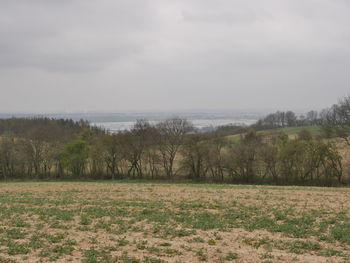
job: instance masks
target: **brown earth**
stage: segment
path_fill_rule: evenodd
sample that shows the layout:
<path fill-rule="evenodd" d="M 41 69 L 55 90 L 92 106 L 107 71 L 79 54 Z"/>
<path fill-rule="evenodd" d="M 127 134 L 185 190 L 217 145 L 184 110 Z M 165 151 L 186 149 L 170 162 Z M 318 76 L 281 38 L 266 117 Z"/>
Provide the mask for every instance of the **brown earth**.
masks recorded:
<path fill-rule="evenodd" d="M 232 204 L 259 210 L 254 216 L 269 214 L 272 209 L 293 209 L 295 217 L 311 211 L 319 211 L 323 215 L 315 215 L 316 222 L 329 218 L 339 213 L 350 218 L 350 189 L 343 188 L 238 186 L 147 184 L 125 183 L 4 183 L 0 185 L 1 208 L 22 207 L 27 211 L 6 217 L 4 208 L 0 212 L 1 219 L 0 228 L 4 231 L 15 228 L 11 223 L 16 217 L 24 220 L 29 226 L 16 227 L 27 234 L 26 237 L 15 241 L 21 243 L 29 242 L 31 236 L 38 233 L 52 235 L 63 232 L 65 238 L 57 243 L 49 242 L 40 248 L 31 248 L 29 253 L 10 255 L 6 243 L 1 241 L 7 236 L 0 231 L 0 260 L 12 259 L 21 262 L 129 262 L 122 258 L 123 253 L 147 263 L 144 257 L 156 258 L 169 262 L 337 262 L 349 262 L 350 246 L 337 240 L 322 240 L 315 234 L 305 237 L 293 237 L 281 232 L 272 232 L 264 228 L 251 230 L 239 225 L 223 229 L 213 227 L 208 229 L 192 228 L 180 222 L 170 222 L 158 223 L 150 218 L 139 218 L 136 214 L 146 210 L 158 210 L 165 214 L 169 212 L 208 213 L 219 217 L 229 210 Z M 108 209 L 122 208 L 129 213 L 123 217 L 99 216 L 91 217 L 91 222 L 86 227 L 81 224 L 81 216 L 90 208 L 100 207 Z M 36 208 L 47 209 L 75 210 L 73 220 L 63 220 L 36 214 Z M 74 251 L 67 253 L 58 253 L 51 251 L 49 256 L 39 255 L 45 249 L 51 249 L 69 239 L 75 240 Z M 310 241 L 319 243 L 322 248 L 294 250 L 286 247 L 282 248 L 277 245 L 296 241 Z M 87 258 L 86 251 L 93 248 L 112 257 L 117 261 L 104 261 L 97 255 L 94 261 Z M 154 230 L 156 225 L 163 229 L 194 231 L 193 233 L 181 235 L 165 235 Z M 120 223 L 114 223 L 104 229 L 96 226 L 113 219 L 121 219 Z M 318 252 L 331 250 L 338 251 L 335 255 L 325 255 Z M 67 228 L 65 229 L 50 226 L 55 220 Z M 125 245 L 116 245 L 116 240 L 124 239 L 128 241 Z M 236 258 L 231 260 L 227 256 L 230 252 L 234 253 Z M 123 231 L 119 231 L 123 227 L 127 228 Z"/>

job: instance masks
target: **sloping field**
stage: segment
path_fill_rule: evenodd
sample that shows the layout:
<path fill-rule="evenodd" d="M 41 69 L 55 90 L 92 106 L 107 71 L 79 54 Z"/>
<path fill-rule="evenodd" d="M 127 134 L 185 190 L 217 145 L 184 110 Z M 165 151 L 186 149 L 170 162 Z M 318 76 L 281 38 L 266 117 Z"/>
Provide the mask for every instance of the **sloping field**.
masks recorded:
<path fill-rule="evenodd" d="M 282 132 L 288 135 L 297 135 L 300 131 L 305 130 L 309 131 L 312 135 L 316 136 L 321 134 L 321 127 L 319 126 L 302 126 L 300 127 L 289 127 L 277 129 L 273 129 L 264 131 L 261 131 L 263 135 L 273 135 L 277 133 L 278 132 Z"/>
<path fill-rule="evenodd" d="M 350 189 L 293 187 L 269 187 L 214 185 L 185 185 L 118 183 L 1 183 L 0 188 L 0 262 L 172 262 L 345 262 L 350 262 Z"/>
<path fill-rule="evenodd" d="M 298 127 L 294 127 L 278 128 L 260 131 L 257 133 L 263 136 L 275 136 L 281 133 L 285 133 L 287 135 L 291 138 L 295 138 L 300 131 L 305 130 L 309 131 L 312 135 L 316 136 L 321 135 L 321 127 L 319 126 L 302 126 Z M 226 137 L 232 142 L 237 142 L 241 138 L 241 134 L 235 134 L 237 135 L 232 135 Z"/>

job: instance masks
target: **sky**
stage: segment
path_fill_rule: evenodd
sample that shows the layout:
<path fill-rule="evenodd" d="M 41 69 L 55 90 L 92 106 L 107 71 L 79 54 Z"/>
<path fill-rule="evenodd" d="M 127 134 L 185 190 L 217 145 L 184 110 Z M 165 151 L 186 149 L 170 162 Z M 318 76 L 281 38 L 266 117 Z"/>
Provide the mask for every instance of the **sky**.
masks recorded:
<path fill-rule="evenodd" d="M 350 0 L 136 0 L 0 0 L 0 112 L 66 112 L 89 111 L 161 111 L 207 109 L 317 109 L 328 107 L 350 92 Z"/>

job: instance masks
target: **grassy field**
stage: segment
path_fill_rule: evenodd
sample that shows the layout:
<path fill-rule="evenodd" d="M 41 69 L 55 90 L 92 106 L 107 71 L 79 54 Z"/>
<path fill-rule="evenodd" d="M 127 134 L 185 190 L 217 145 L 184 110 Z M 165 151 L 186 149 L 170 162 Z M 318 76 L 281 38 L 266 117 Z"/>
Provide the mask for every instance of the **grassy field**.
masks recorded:
<path fill-rule="evenodd" d="M 316 136 L 321 135 L 321 126 L 303 126 L 299 127 L 294 127 L 278 128 L 260 131 L 257 133 L 263 136 L 270 136 L 277 135 L 282 132 L 286 134 L 292 138 L 296 137 L 298 133 L 302 130 L 308 130 L 312 135 Z M 237 142 L 241 139 L 241 134 L 236 134 L 238 135 L 232 135 L 226 137 L 232 142 Z"/>
<path fill-rule="evenodd" d="M 340 262 L 350 262 L 350 189 L 331 188 L 282 187 L 211 185 L 185 185 L 122 183 L 0 183 L 0 262 L 151 262 Z"/>

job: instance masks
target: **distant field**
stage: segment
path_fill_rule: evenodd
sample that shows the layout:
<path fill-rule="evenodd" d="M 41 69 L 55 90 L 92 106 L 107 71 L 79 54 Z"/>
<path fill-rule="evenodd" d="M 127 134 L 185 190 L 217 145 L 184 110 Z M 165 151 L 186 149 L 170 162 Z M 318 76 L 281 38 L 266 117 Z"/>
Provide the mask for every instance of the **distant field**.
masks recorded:
<path fill-rule="evenodd" d="M 288 135 L 293 135 L 298 133 L 302 130 L 306 130 L 310 131 L 313 135 L 320 135 L 321 133 L 321 127 L 319 126 L 302 126 L 300 127 L 291 127 L 276 129 L 263 131 L 262 133 L 266 135 L 274 134 L 277 131 L 281 131 L 287 134 Z"/>
<path fill-rule="evenodd" d="M 345 262 L 350 262 L 350 189 L 331 188 L 282 187 L 211 185 L 183 185 L 120 183 L 0 183 L 0 262 L 162 262 Z"/>
<path fill-rule="evenodd" d="M 275 135 L 281 132 L 283 132 L 288 135 L 291 136 L 296 136 L 300 131 L 305 129 L 306 130 L 310 131 L 314 136 L 320 135 L 321 133 L 321 127 L 319 126 L 303 126 L 299 127 L 293 127 L 279 128 L 261 131 L 258 132 L 258 134 L 260 134 L 264 136 L 270 136 Z M 239 135 L 234 135 L 228 136 L 228 139 L 234 142 L 239 140 L 241 135 L 237 134 Z"/>

